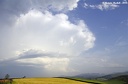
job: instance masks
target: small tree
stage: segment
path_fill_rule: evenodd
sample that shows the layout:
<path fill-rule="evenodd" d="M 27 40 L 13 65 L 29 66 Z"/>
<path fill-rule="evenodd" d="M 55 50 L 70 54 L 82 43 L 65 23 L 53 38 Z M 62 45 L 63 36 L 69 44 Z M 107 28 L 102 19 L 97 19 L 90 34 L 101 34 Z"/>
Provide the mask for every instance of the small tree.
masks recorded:
<path fill-rule="evenodd" d="M 23 78 L 26 78 L 26 76 L 23 76 Z"/>
<path fill-rule="evenodd" d="M 9 79 L 10 75 L 8 74 L 6 74 L 5 77 L 5 79 Z"/>

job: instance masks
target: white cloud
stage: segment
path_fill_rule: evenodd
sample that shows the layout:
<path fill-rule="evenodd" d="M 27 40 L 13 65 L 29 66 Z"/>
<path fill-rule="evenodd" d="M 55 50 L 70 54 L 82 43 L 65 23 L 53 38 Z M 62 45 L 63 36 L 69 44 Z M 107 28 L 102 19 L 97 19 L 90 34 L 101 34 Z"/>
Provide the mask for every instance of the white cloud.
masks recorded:
<path fill-rule="evenodd" d="M 74 24 L 72 23 L 68 20 L 68 16 L 64 14 L 59 14 L 53 15 L 49 12 L 47 11 L 44 13 L 42 13 L 38 11 L 33 10 L 26 14 L 21 16 L 17 21 L 14 27 L 13 28 L 13 33 L 11 38 L 13 38 L 12 44 L 16 47 L 20 46 L 21 49 L 24 48 L 28 49 L 33 48 L 37 48 L 51 52 L 56 52 L 65 53 L 71 55 L 78 54 L 83 51 L 92 48 L 94 45 L 95 38 L 92 32 L 91 32 L 83 21 L 78 21 L 78 24 Z M 18 42 L 15 42 L 16 41 Z"/>
<path fill-rule="evenodd" d="M 17 20 L 14 25 L 13 25 L 8 28 L 2 30 L 1 36 L 5 37 L 0 39 L 2 40 L 0 41 L 6 40 L 0 44 L 2 50 L 4 50 L 2 54 L 0 53 L 2 57 L 0 58 L 15 58 L 14 61 L 20 65 L 25 64 L 26 66 L 31 65 L 36 66 L 35 64 L 39 65 L 43 67 L 43 69 L 50 71 L 55 71 L 64 72 L 74 70 L 70 68 L 69 69 L 70 61 L 70 57 L 73 56 L 71 57 L 78 55 L 83 51 L 86 51 L 90 49 L 91 48 L 93 48 L 95 40 L 95 36 L 93 34 L 88 28 L 85 23 L 81 20 L 76 24 L 70 22 L 67 15 L 62 13 L 53 15 L 52 13 L 47 11 L 43 12 L 43 13 L 37 10 L 32 10 L 25 14 L 21 14 L 21 15 Z"/>
<path fill-rule="evenodd" d="M 115 4 L 109 4 L 103 3 L 96 5 L 90 5 L 86 3 L 84 3 L 84 7 L 87 8 L 98 9 L 102 11 L 105 10 L 113 10 L 119 7 L 119 5 Z"/>
<path fill-rule="evenodd" d="M 121 20 L 121 25 L 128 27 L 128 20 L 123 20 L 122 22 Z"/>

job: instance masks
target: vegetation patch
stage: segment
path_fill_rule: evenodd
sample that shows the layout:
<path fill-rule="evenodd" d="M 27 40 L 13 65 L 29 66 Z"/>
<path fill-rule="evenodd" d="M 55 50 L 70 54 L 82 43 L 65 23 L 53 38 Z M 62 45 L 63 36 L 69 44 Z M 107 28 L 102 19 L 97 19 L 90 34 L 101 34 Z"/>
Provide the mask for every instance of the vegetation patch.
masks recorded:
<path fill-rule="evenodd" d="M 0 84 L 10 84 L 10 80 L 4 79 L 0 79 Z"/>

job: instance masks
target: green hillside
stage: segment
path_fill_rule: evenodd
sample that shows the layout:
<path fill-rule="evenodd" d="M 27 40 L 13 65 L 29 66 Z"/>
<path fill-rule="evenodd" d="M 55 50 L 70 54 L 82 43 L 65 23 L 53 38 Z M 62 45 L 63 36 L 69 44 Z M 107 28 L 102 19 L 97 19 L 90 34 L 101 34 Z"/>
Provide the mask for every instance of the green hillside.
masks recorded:
<path fill-rule="evenodd" d="M 126 83 L 124 84 L 128 84 L 128 75 L 124 75 L 116 77 L 115 77 L 110 80 L 117 80 L 124 81 Z"/>

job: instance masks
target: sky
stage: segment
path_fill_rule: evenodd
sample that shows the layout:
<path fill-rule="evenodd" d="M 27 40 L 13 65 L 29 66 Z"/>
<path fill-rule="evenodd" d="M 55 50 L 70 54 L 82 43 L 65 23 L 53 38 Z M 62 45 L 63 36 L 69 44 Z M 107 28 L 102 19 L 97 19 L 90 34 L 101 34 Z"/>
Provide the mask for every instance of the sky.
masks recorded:
<path fill-rule="evenodd" d="M 67 0 L 0 0 L 0 77 L 4 77 L 5 74 L 9 74 L 12 77 L 24 77 L 22 76 L 31 77 L 43 77 L 64 76 L 70 76 L 85 73 L 103 73 L 107 74 L 110 73 L 128 71 L 128 22 L 128 1 L 126 0 Z"/>

